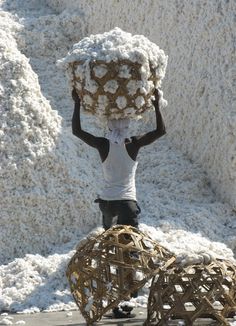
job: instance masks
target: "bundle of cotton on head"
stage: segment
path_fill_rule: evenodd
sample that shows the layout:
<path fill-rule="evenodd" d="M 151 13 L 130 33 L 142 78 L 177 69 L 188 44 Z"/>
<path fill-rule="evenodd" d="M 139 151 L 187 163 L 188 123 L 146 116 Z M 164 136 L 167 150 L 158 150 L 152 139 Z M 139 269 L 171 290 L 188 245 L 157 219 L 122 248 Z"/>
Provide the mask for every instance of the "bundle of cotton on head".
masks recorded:
<path fill-rule="evenodd" d="M 142 117 L 142 114 L 153 107 L 151 100 L 155 88 L 160 88 L 162 80 L 164 77 L 167 64 L 167 57 L 164 52 L 155 44 L 151 42 L 145 37 L 141 35 L 132 35 L 117 28 L 109 32 L 90 36 L 83 39 L 78 43 L 74 45 L 72 49 L 65 58 L 59 61 L 59 65 L 66 68 L 70 83 L 72 89 L 74 86 L 82 100 L 84 111 L 104 119 L 118 119 L 127 117 L 136 119 Z M 160 105 L 165 106 L 166 102 L 161 95 Z"/>

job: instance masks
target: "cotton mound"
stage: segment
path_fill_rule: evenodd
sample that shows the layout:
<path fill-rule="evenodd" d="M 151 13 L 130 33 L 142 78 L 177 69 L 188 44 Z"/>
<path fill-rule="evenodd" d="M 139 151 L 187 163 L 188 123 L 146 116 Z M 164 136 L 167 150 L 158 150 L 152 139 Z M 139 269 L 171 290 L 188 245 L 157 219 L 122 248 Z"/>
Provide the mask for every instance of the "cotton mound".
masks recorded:
<path fill-rule="evenodd" d="M 74 46 L 67 56 L 58 63 L 66 68 L 71 87 L 75 87 L 82 100 L 85 112 L 96 115 L 101 118 L 115 119 L 127 117 L 137 118 L 141 117 L 143 112 L 152 108 L 151 97 L 155 89 L 161 86 L 162 79 L 164 78 L 167 64 L 167 57 L 164 52 L 155 44 L 151 42 L 145 37 L 141 35 L 132 35 L 123 31 L 119 28 L 115 28 L 109 32 L 86 37 Z M 166 101 L 162 98 L 161 105 L 165 105 Z"/>
<path fill-rule="evenodd" d="M 65 130 L 61 134 L 61 120 L 56 111 L 52 110 L 48 101 L 42 96 L 36 75 L 32 70 L 25 56 L 18 51 L 15 40 L 2 30 L 0 34 L 0 78 L 1 82 L 0 89 L 1 102 L 0 141 L 0 188 L 1 210 L 0 245 L 0 262 L 4 263 L 16 257 L 22 256 L 26 253 L 39 252 L 47 255 L 55 244 L 68 242 L 72 237 L 84 233 L 96 223 L 91 205 L 94 196 L 92 188 L 85 195 L 83 188 L 89 189 L 88 181 L 83 176 L 87 164 L 82 159 L 78 169 L 79 146 L 75 147 L 71 136 Z M 91 172 L 86 171 L 87 178 L 92 179 Z"/>

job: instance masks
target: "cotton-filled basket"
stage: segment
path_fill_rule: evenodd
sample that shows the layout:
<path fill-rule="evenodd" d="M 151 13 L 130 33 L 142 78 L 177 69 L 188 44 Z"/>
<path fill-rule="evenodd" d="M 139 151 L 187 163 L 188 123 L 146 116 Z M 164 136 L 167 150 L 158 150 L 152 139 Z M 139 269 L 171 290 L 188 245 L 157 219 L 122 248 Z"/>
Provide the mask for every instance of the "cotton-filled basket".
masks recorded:
<path fill-rule="evenodd" d="M 164 78 L 167 62 L 167 57 L 164 52 L 155 44 L 151 42 L 145 37 L 141 35 L 132 35 L 123 31 L 118 28 L 107 33 L 94 35 L 85 38 L 75 45 L 66 57 L 59 62 L 66 68 L 71 88 L 75 88 L 82 101 L 84 112 L 95 115 L 103 119 L 114 119 L 130 117 L 136 119 L 140 118 L 144 112 L 153 108 L 151 98 L 155 89 L 161 87 L 162 79 Z M 160 105 L 164 106 L 167 102 L 162 98 Z"/>

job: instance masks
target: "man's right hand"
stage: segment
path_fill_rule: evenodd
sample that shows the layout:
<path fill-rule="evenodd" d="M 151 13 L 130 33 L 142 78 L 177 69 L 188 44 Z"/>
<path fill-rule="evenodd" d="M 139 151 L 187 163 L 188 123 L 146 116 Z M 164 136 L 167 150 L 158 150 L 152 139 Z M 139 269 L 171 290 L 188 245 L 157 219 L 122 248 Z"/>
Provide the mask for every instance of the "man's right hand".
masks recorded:
<path fill-rule="evenodd" d="M 72 93 L 72 97 L 75 103 L 80 103 L 80 99 L 75 88 L 73 88 Z"/>

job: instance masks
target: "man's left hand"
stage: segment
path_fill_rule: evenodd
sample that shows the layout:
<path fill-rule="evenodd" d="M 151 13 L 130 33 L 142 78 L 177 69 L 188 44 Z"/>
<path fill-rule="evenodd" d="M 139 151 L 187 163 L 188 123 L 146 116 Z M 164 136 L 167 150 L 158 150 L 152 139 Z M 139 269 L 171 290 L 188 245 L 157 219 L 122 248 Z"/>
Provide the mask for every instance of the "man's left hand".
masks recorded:
<path fill-rule="evenodd" d="M 159 90 L 156 88 L 154 92 L 155 100 L 152 102 L 156 102 L 159 103 L 160 93 L 159 95 Z"/>
<path fill-rule="evenodd" d="M 72 97 L 74 101 L 74 102 L 79 103 L 80 103 L 80 99 L 75 88 L 73 88 L 72 93 Z"/>

